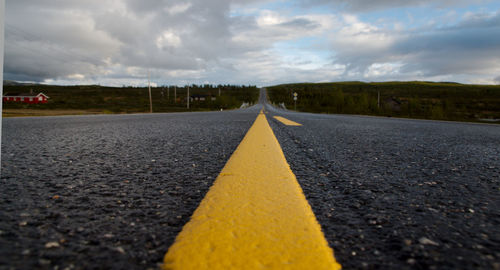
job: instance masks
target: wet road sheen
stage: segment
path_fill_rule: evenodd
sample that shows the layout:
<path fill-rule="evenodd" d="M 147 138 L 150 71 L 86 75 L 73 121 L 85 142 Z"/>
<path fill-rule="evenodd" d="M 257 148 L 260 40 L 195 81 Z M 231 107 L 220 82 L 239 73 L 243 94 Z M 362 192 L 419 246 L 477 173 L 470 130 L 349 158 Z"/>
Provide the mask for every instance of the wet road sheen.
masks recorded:
<path fill-rule="evenodd" d="M 249 109 L 225 112 L 140 115 L 90 116 L 4 119 L 2 138 L 2 170 L 0 196 L 0 269 L 64 268 L 73 269 L 155 269 L 177 234 L 193 212 L 255 119 L 261 107 L 256 106 Z M 268 120 L 338 260 L 345 269 L 500 269 L 500 126 L 352 116 L 306 114 L 277 110 L 266 105 Z M 303 126 L 286 126 L 274 119 L 275 114 L 297 122 Z"/>

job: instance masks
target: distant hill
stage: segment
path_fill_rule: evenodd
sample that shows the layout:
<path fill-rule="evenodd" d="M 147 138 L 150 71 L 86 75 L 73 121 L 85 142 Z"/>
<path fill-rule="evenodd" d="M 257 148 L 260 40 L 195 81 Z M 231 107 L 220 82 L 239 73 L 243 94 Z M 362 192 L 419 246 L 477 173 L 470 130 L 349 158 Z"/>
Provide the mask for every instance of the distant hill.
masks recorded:
<path fill-rule="evenodd" d="M 32 85 L 40 85 L 36 83 L 24 83 L 11 80 L 4 80 L 3 83 L 4 86 L 14 86 L 29 85 L 27 86 Z"/>
<path fill-rule="evenodd" d="M 463 121 L 483 121 L 500 123 L 500 85 L 471 85 L 452 82 L 423 82 L 419 81 L 407 82 L 396 82 L 378 82 L 374 83 L 356 82 L 312 83 L 306 83 L 286 84 L 267 87 L 270 100 L 275 103 L 290 109 L 295 108 L 300 111 L 319 113 L 356 114 L 446 120 Z M 293 93 L 297 93 L 298 98 L 295 104 Z"/>

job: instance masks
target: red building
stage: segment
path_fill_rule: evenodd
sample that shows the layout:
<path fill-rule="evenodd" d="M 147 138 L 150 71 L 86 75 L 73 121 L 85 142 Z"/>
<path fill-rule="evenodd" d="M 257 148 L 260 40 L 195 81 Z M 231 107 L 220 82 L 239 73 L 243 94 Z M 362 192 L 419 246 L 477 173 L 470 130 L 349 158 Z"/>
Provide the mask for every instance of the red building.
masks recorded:
<path fill-rule="evenodd" d="M 47 103 L 47 101 L 49 97 L 46 95 L 42 93 L 36 94 L 38 95 L 32 94 L 10 94 L 6 93 L 3 97 L 3 101 L 6 102 L 19 102 L 32 104 L 41 103 Z"/>

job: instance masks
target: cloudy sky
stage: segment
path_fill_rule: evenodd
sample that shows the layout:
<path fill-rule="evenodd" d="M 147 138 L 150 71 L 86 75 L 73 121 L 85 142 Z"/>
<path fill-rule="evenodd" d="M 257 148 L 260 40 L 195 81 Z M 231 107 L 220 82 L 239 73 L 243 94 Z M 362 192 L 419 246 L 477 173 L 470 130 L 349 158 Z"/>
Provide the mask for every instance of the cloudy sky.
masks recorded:
<path fill-rule="evenodd" d="M 4 79 L 61 84 L 146 85 L 149 71 L 154 84 L 182 85 L 192 83 L 212 83 L 249 84 L 261 86 L 293 82 L 417 80 L 454 81 L 465 83 L 500 84 L 500 1 L 495 0 L 261 0 L 10 0 L 6 2 Z"/>

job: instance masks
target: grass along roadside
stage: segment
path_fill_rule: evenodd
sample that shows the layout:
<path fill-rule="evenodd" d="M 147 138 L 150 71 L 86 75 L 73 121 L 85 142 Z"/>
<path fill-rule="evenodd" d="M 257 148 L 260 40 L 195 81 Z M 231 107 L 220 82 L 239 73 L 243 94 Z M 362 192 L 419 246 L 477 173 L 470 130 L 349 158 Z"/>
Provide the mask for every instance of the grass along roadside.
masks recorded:
<path fill-rule="evenodd" d="M 2 113 L 2 117 L 19 117 L 42 116 L 50 116 L 73 115 L 85 115 L 104 114 L 108 114 L 113 113 L 109 111 L 87 110 L 52 110 L 30 109 L 3 109 Z"/>
<path fill-rule="evenodd" d="M 3 109 L 2 113 L 2 117 L 29 117 L 52 116 L 77 115 L 89 115 L 112 114 L 130 114 L 145 113 L 149 113 L 149 111 L 125 112 L 115 112 L 107 110 L 97 110 L 93 109 L 85 110 L 76 110 L 66 109 L 68 110 L 60 109 L 26 109 L 20 108 L 22 109 Z M 203 109 L 197 108 L 189 111 L 212 111 L 208 109 Z M 172 110 L 167 112 L 182 112 L 187 110 L 179 109 L 177 110 Z M 163 113 L 168 113 L 166 112 L 160 112 Z"/>
<path fill-rule="evenodd" d="M 4 116 L 31 115 L 93 114 L 110 113 L 120 114 L 127 113 L 140 113 L 149 112 L 149 100 L 148 89 L 144 87 L 108 87 L 96 85 L 66 86 L 42 85 L 4 85 L 4 93 L 37 93 L 42 92 L 49 97 L 47 104 L 33 104 L 9 102 L 3 102 Z M 258 95 L 258 89 L 254 86 L 224 85 L 189 85 L 189 92 L 191 99 L 189 109 L 187 107 L 187 87 L 163 86 L 152 88 L 153 112 L 173 112 L 223 110 L 239 108 L 244 103 L 256 103 Z"/>

